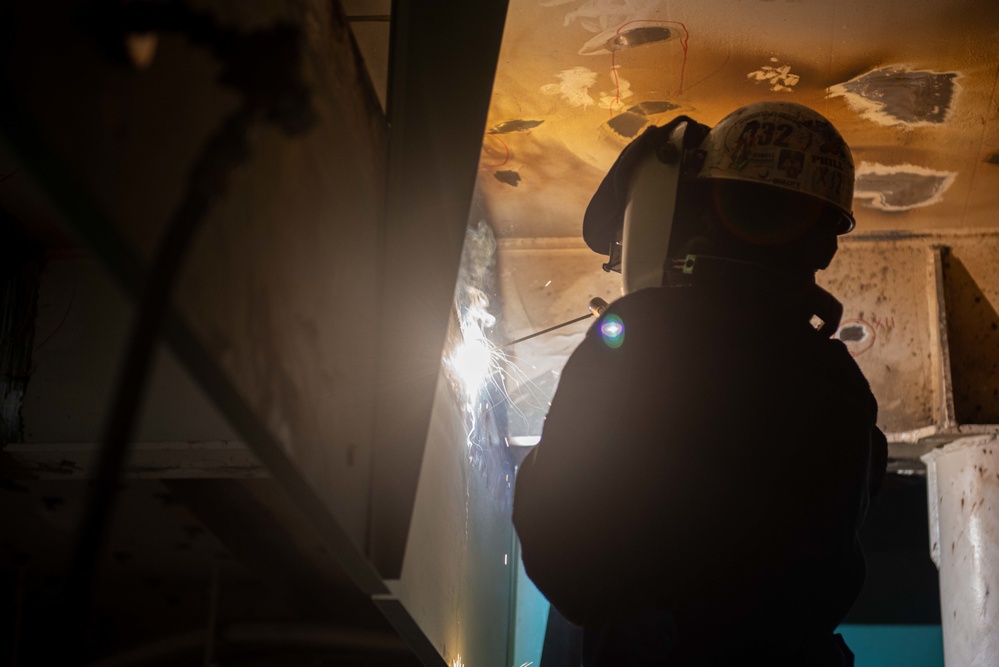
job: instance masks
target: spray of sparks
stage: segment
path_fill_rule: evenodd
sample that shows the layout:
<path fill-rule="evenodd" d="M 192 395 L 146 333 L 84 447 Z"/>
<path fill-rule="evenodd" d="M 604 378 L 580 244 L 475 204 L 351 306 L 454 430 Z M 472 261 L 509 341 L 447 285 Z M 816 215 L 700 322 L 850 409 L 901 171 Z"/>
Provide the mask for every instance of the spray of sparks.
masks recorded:
<path fill-rule="evenodd" d="M 482 299 L 472 298 L 472 306 L 468 308 L 461 319 L 461 340 L 446 358 L 447 366 L 458 380 L 466 402 L 466 412 L 471 421 L 469 436 L 470 447 L 482 393 L 488 387 L 492 387 L 499 393 L 501 403 L 505 403 L 517 414 L 526 420 L 527 416 L 514 403 L 507 387 L 508 382 L 527 389 L 528 395 L 534 397 L 539 405 L 531 405 L 535 408 L 545 408 L 548 402 L 542 398 L 543 393 L 533 380 L 516 364 L 516 357 L 497 347 L 487 336 L 487 331 L 495 322 L 495 318 L 477 304 L 488 303 Z"/>
<path fill-rule="evenodd" d="M 474 447 L 477 422 L 483 414 L 504 404 L 509 406 L 510 414 L 529 421 L 520 405 L 532 410 L 547 411 L 547 394 L 518 366 L 516 356 L 496 346 L 489 338 L 497 319 L 490 312 L 491 301 L 487 291 L 495 288 L 495 267 L 496 241 L 491 229 L 484 219 L 467 229 L 464 251 L 455 296 L 455 305 L 460 331 L 460 337 L 444 357 L 445 365 L 464 401 L 469 431 L 469 448 Z M 515 403 L 507 387 L 514 387 L 522 394 Z M 554 282 L 548 280 L 546 288 Z"/>
<path fill-rule="evenodd" d="M 494 346 L 486 337 L 480 325 L 475 320 L 462 324 L 462 339 L 449 360 L 449 364 L 460 380 L 464 389 L 466 397 L 473 402 L 493 371 L 495 366 L 493 355 L 496 351 Z"/>

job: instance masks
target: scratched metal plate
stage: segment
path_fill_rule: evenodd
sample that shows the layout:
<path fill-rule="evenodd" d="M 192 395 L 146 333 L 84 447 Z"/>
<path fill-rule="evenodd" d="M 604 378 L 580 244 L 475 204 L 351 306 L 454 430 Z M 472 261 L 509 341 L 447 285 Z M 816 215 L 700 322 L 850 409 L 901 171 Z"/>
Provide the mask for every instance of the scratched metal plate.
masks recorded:
<path fill-rule="evenodd" d="M 880 406 L 879 423 L 887 433 L 897 433 L 913 430 L 933 424 L 933 393 L 929 304 L 928 300 L 929 270 L 929 246 L 921 240 L 882 239 L 856 236 L 842 239 L 839 252 L 830 268 L 819 274 L 819 283 L 844 303 L 844 316 L 837 336 L 845 342 L 871 384 Z"/>

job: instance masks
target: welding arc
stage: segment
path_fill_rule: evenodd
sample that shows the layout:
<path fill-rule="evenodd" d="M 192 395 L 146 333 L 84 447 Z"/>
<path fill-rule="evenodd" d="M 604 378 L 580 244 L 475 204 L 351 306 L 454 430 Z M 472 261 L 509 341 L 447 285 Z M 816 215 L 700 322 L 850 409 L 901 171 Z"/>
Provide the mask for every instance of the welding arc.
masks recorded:
<path fill-rule="evenodd" d="M 592 317 L 599 317 L 608 306 L 607 302 L 595 296 L 589 303 L 589 313 L 562 323 L 528 335 L 501 345 L 496 349 L 502 349 L 564 327 L 574 323 L 582 321 Z"/>

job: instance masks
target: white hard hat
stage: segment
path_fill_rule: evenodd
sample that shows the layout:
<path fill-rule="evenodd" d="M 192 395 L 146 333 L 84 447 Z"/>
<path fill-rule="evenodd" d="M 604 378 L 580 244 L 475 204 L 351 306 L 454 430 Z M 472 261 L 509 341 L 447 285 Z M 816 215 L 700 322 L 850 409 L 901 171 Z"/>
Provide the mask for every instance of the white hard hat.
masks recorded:
<path fill-rule="evenodd" d="M 842 234 L 851 231 L 855 225 L 852 207 L 854 180 L 854 163 L 849 149 L 839 132 L 825 117 L 810 108 L 792 102 L 760 102 L 745 106 L 728 115 L 712 128 L 701 145 L 704 161 L 697 174 L 696 179 L 749 182 L 801 193 L 830 204 L 844 215 L 835 232 Z"/>

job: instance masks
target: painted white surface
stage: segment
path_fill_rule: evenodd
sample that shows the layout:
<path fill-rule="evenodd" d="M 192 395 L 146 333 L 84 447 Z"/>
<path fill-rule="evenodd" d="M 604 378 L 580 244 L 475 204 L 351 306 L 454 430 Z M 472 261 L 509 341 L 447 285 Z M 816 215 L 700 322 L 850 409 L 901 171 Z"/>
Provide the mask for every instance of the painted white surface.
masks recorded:
<path fill-rule="evenodd" d="M 945 663 L 952 667 L 993 667 L 999 655 L 999 444 L 995 437 L 970 437 L 958 440 L 923 457 L 927 465 L 931 523 L 931 551 L 939 554 L 942 629 Z"/>
<path fill-rule="evenodd" d="M 444 372 L 440 373 L 401 578 L 386 583 L 449 665 L 461 664 L 470 667 L 504 667 L 507 659 L 513 596 L 513 530 L 511 521 L 508 482 L 500 475 L 494 458 L 475 449 L 481 445 L 472 444 L 464 426 L 463 405 L 452 393 Z M 503 444 L 485 443 L 483 447 Z"/>
<path fill-rule="evenodd" d="M 595 101 L 589 93 L 589 88 L 595 84 L 597 79 L 597 73 L 585 67 L 576 67 L 564 70 L 554 76 L 558 79 L 558 83 L 547 84 L 541 87 L 541 92 L 547 95 L 558 95 L 563 102 L 572 107 L 580 107 L 585 108 L 593 105 Z"/>

